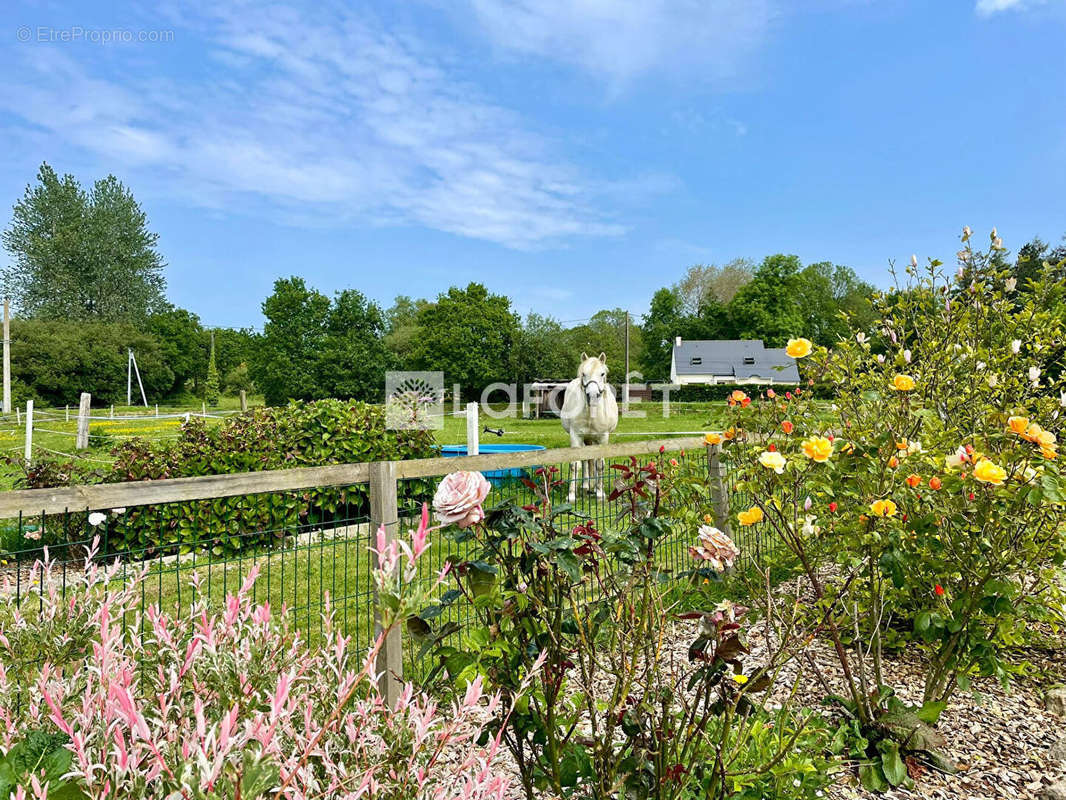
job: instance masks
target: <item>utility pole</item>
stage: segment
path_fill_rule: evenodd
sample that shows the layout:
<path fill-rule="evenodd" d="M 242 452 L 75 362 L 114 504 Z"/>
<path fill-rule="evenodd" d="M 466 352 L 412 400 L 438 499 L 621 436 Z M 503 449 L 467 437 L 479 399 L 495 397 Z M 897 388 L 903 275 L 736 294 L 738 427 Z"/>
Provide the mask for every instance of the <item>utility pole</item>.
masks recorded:
<path fill-rule="evenodd" d="M 623 412 L 629 412 L 629 384 L 630 362 L 630 318 L 628 310 L 625 313 L 625 370 L 623 386 Z"/>
<path fill-rule="evenodd" d="M 3 321 L 3 397 L 2 410 L 4 414 L 9 414 L 11 410 L 10 358 L 10 321 L 9 298 L 4 298 Z"/>

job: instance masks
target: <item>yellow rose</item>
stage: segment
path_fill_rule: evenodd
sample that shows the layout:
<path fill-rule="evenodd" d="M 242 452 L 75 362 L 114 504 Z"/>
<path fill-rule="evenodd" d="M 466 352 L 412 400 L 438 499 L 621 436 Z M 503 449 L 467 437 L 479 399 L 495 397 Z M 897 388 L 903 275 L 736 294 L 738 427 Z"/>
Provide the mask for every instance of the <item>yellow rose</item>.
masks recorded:
<path fill-rule="evenodd" d="M 890 517 L 895 515 L 897 511 L 897 505 L 891 500 L 877 500 L 871 504 L 870 509 L 871 513 L 875 516 L 882 517 Z"/>
<path fill-rule="evenodd" d="M 1057 438 L 1054 433 L 1046 430 L 1041 430 L 1034 441 L 1042 448 L 1053 448 L 1057 447 Z"/>
<path fill-rule="evenodd" d="M 1036 423 L 1029 424 L 1024 433 L 1020 433 L 1021 437 L 1031 442 L 1037 442 L 1043 433 L 1042 427 Z"/>
<path fill-rule="evenodd" d="M 826 462 L 830 457 L 833 450 L 833 443 L 828 439 L 824 437 L 813 437 L 806 440 L 802 443 L 802 448 L 805 456 L 814 461 L 819 462 Z"/>
<path fill-rule="evenodd" d="M 915 387 L 915 382 L 912 376 L 902 374 L 897 374 L 893 380 L 893 388 L 897 391 L 912 391 Z"/>
<path fill-rule="evenodd" d="M 743 526 L 748 526 L 756 524 L 760 522 L 764 519 L 764 513 L 759 506 L 754 506 L 746 511 L 742 511 L 738 513 L 738 521 Z"/>
<path fill-rule="evenodd" d="M 769 469 L 772 469 L 779 474 L 783 473 L 786 463 L 786 459 L 780 452 L 774 451 L 764 451 L 758 458 L 760 464 Z"/>
<path fill-rule="evenodd" d="M 787 355 L 796 359 L 802 358 L 808 356 L 812 350 L 812 342 L 805 338 L 789 339 L 786 348 Z"/>
<path fill-rule="evenodd" d="M 1053 460 L 1057 458 L 1057 450 L 1053 447 L 1041 447 L 1041 453 L 1044 458 L 1049 460 Z"/>
<path fill-rule="evenodd" d="M 1027 417 L 1015 416 L 1010 416 L 1007 422 L 1007 429 L 1012 432 L 1020 436 L 1024 436 L 1029 426 L 1029 420 Z"/>
<path fill-rule="evenodd" d="M 707 433 L 704 440 L 706 445 L 719 445 L 722 441 L 722 437 L 720 434 L 711 432 L 713 433 Z"/>
<path fill-rule="evenodd" d="M 995 464 L 986 458 L 983 458 L 975 464 L 973 473 L 976 480 L 998 486 L 1003 484 L 1007 474 L 1005 469 Z"/>

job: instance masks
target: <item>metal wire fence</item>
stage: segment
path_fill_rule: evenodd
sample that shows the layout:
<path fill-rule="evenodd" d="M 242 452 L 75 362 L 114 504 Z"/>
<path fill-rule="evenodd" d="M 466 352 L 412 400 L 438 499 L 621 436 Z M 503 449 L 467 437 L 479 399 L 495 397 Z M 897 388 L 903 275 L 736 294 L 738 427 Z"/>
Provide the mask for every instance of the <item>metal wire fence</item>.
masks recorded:
<path fill-rule="evenodd" d="M 47 556 L 53 562 L 52 577 L 64 598 L 76 572 L 84 569 L 86 551 L 96 549 L 98 560 L 119 560 L 115 580 L 126 586 L 135 582 L 141 612 L 153 607 L 180 614 L 198 605 L 219 609 L 226 596 L 237 591 L 254 568 L 258 571 L 251 598 L 287 613 L 293 626 L 314 646 L 323 634 L 322 614 L 331 607 L 337 628 L 361 647 L 368 647 L 374 636 L 373 558 L 370 551 L 379 521 L 397 535 L 415 526 L 423 503 L 431 501 L 436 476 L 477 461 L 473 458 L 398 463 L 414 476 L 393 480 L 396 512 L 392 518 L 375 518 L 373 465 L 354 465 L 362 470 L 351 483 L 316 483 L 291 491 L 226 491 L 217 496 L 208 494 L 169 502 L 137 503 L 138 484 L 109 485 L 109 505 L 54 510 L 55 501 L 40 514 L 20 513 L 0 523 L 0 598 L 0 615 L 42 604 L 42 587 L 30 582 L 31 564 Z M 485 470 L 493 485 L 489 506 L 512 499 L 518 506 L 533 503 L 534 493 L 522 478 L 536 480 L 536 468 L 556 466 L 565 482 L 552 491 L 555 503 L 565 503 L 572 483 L 582 481 L 557 454 L 541 453 L 545 463 Z M 629 463 L 629 455 L 606 458 L 603 495 L 575 486 L 574 515 L 592 520 L 599 530 L 617 530 L 624 517 L 620 499 L 609 499 L 616 463 Z M 688 550 L 696 532 L 677 525 L 655 551 L 664 572 L 681 578 L 692 566 Z M 430 580 L 449 559 L 464 559 L 464 548 L 439 535 L 420 565 L 420 580 Z M 699 446 L 659 453 L 657 441 L 640 458 L 674 459 L 707 475 L 709 451 Z M 760 554 L 771 553 L 772 545 L 758 529 L 734 531 L 741 548 Z M 404 642 L 405 677 L 418 678 L 425 672 L 414 660 L 418 642 L 411 638 Z M 726 494 L 731 504 L 747 505 L 726 477 Z M 639 453 L 642 442 L 611 447 Z M 127 505 L 114 507 L 124 488 L 129 487 Z M 661 512 L 668 517 L 683 509 L 666 507 Z M 12 493 L 37 499 L 42 489 L 36 493 Z M 257 481 L 269 480 L 269 473 L 258 473 Z M 708 506 L 705 513 L 717 515 L 720 510 Z M 165 481 L 152 482 L 157 493 Z"/>

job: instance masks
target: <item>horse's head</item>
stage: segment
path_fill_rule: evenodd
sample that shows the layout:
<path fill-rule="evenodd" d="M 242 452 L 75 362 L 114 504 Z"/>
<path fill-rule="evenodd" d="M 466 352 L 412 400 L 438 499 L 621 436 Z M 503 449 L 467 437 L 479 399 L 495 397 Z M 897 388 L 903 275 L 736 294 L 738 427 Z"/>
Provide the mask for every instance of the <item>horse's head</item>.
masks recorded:
<path fill-rule="evenodd" d="M 581 353 L 581 362 L 577 376 L 581 383 L 581 387 L 589 406 L 597 405 L 607 389 L 607 369 L 605 353 L 601 352 L 598 357 L 589 357 L 585 353 Z"/>

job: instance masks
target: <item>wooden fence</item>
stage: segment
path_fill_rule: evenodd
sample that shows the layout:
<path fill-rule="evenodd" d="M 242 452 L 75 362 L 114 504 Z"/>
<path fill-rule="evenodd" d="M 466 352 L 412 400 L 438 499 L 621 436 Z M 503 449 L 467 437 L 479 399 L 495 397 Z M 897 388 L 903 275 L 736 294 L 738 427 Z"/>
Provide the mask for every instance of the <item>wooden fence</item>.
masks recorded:
<path fill-rule="evenodd" d="M 399 533 L 398 482 L 410 479 L 431 478 L 462 470 L 486 472 L 594 459 L 614 459 L 681 450 L 699 451 L 706 447 L 710 486 L 718 528 L 728 531 L 728 494 L 718 446 L 707 446 L 701 436 L 650 440 L 586 447 L 399 461 L 385 461 L 147 481 L 0 492 L 0 520 L 33 515 L 51 515 L 155 505 L 267 493 L 368 484 L 371 531 L 383 526 L 389 538 Z M 379 666 L 386 694 L 393 701 L 401 681 L 403 644 L 399 627 L 390 633 L 381 651 Z"/>

